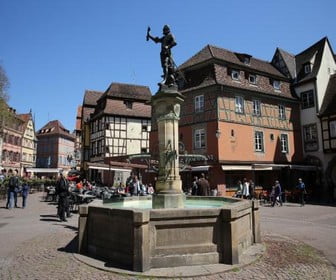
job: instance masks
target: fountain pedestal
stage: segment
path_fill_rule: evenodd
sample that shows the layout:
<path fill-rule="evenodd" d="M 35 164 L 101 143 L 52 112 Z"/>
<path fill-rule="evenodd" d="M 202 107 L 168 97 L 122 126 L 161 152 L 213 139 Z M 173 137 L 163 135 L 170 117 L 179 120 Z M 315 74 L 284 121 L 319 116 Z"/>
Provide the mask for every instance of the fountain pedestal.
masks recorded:
<path fill-rule="evenodd" d="M 153 197 L 152 204 L 152 208 L 183 208 L 185 197 L 182 190 L 182 184 L 179 173 L 178 142 L 179 138 L 178 125 L 180 114 L 180 107 L 184 100 L 183 95 L 179 93 L 176 86 L 168 87 L 162 84 L 159 90 L 154 97 L 153 95 L 151 102 L 155 119 L 156 118 L 158 127 L 159 165 L 158 179 L 156 183 L 156 193 Z"/>

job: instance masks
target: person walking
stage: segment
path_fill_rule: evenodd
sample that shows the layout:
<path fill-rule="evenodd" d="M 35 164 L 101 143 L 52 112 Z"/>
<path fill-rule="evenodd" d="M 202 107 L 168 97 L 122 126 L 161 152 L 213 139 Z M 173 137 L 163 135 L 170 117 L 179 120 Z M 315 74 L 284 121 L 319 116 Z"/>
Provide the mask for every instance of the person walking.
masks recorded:
<path fill-rule="evenodd" d="M 249 183 L 246 178 L 244 178 L 243 183 L 243 187 L 242 194 L 244 199 L 245 199 L 249 198 L 250 194 L 249 189 Z"/>
<path fill-rule="evenodd" d="M 60 172 L 60 175 L 58 180 L 56 184 L 56 193 L 59 197 L 58 204 L 58 213 L 61 223 L 62 221 L 66 222 L 66 213 L 68 212 L 67 209 L 69 205 L 69 198 L 68 200 L 69 192 L 69 185 L 68 181 L 64 176 L 62 172 Z"/>
<path fill-rule="evenodd" d="M 197 181 L 198 183 L 198 177 L 196 176 L 194 176 L 194 179 L 192 183 L 191 191 L 191 195 L 198 195 L 198 186 Z"/>
<path fill-rule="evenodd" d="M 249 197 L 250 199 L 254 199 L 255 197 L 255 184 L 252 179 L 250 179 L 249 184 L 249 191 L 250 195 Z"/>
<path fill-rule="evenodd" d="M 135 175 L 133 181 L 131 191 L 132 189 L 132 191 L 131 195 L 136 196 L 140 195 L 141 193 L 141 183 L 138 178 L 139 177 Z"/>
<path fill-rule="evenodd" d="M 299 190 L 300 194 L 300 200 L 301 206 L 304 206 L 305 205 L 305 201 L 306 189 L 305 185 L 301 178 L 299 178 L 298 181 L 299 182 L 297 186 L 295 187 Z"/>
<path fill-rule="evenodd" d="M 14 175 L 11 171 L 8 185 L 7 197 L 7 201 L 6 208 L 8 209 L 12 209 L 14 206 L 17 207 L 17 191 L 19 188 L 19 183 L 20 185 L 19 179 L 17 175 L 18 173 L 16 169 L 14 172 Z"/>
<path fill-rule="evenodd" d="M 30 187 L 29 186 L 27 182 L 24 182 L 22 186 L 21 194 L 22 198 L 22 208 L 25 208 L 26 207 L 26 203 L 29 192 Z"/>
<path fill-rule="evenodd" d="M 198 187 L 198 195 L 203 196 L 209 196 L 210 194 L 210 186 L 208 181 L 205 177 L 205 175 L 206 174 L 202 173 L 200 178 L 197 183 Z"/>
<path fill-rule="evenodd" d="M 273 198 L 272 206 L 273 208 L 278 201 L 281 207 L 282 205 L 282 201 L 281 190 L 281 186 L 278 180 L 275 181 L 274 189 L 274 193 Z"/>

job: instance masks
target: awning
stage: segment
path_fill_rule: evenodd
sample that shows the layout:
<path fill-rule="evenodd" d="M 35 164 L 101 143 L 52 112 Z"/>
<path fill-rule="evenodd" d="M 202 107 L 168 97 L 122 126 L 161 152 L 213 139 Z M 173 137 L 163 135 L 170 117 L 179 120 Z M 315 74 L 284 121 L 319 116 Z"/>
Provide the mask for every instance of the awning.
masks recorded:
<path fill-rule="evenodd" d="M 208 165 L 204 166 L 193 166 L 191 167 L 191 171 L 208 171 L 210 166 Z"/>
<path fill-rule="evenodd" d="M 290 169 L 300 170 L 309 171 L 314 171 L 318 170 L 318 167 L 316 166 L 299 165 L 298 165 L 290 165 Z"/>
<path fill-rule="evenodd" d="M 309 171 L 316 171 L 317 167 L 316 166 L 302 165 L 280 164 L 252 164 L 250 165 L 223 165 L 221 166 L 222 170 L 227 171 L 244 171 L 253 170 L 258 171 L 277 170 L 281 170 L 282 168 L 286 168 L 298 170 Z"/>
<path fill-rule="evenodd" d="M 88 168 L 91 169 L 102 170 L 113 171 L 117 171 L 130 172 L 133 170 L 129 169 L 118 168 L 112 167 L 99 166 L 95 165 L 89 165 Z"/>
<path fill-rule="evenodd" d="M 26 172 L 41 173 L 59 173 L 62 168 L 26 168 Z"/>
<path fill-rule="evenodd" d="M 221 166 L 222 170 L 226 171 L 247 170 L 252 170 L 252 166 L 250 165 L 223 165 Z"/>

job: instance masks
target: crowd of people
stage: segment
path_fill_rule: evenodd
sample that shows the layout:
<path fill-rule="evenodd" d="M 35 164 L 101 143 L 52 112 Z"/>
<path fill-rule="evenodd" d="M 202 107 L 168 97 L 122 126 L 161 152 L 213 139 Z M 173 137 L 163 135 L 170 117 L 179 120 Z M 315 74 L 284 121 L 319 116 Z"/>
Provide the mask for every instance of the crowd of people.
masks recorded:
<path fill-rule="evenodd" d="M 85 179 L 79 179 L 75 181 L 69 181 L 61 172 L 57 180 L 55 188 L 55 194 L 58 198 L 58 215 L 61 221 L 67 221 L 66 218 L 70 216 L 70 206 L 69 195 L 71 191 L 81 194 L 96 189 L 95 184 Z M 7 198 L 6 209 L 18 208 L 18 197 L 22 196 L 22 208 L 27 207 L 27 199 L 30 188 L 25 179 L 18 177 L 18 171 L 10 171 L 8 174 L 0 173 L 0 183 L 2 184 L 7 177 Z M 138 176 L 131 172 L 125 183 L 120 182 L 118 186 L 113 187 L 113 193 L 122 196 L 141 196 L 154 194 L 155 190 L 155 185 L 157 178 L 155 178 L 153 183 L 146 184 L 142 183 Z M 187 195 L 204 196 L 217 196 L 217 189 L 210 186 L 209 182 L 204 173 L 202 173 L 199 178 L 195 176 L 191 185 L 185 191 Z M 245 179 L 237 181 L 237 190 L 234 196 L 238 198 L 248 199 L 252 199 L 256 198 L 255 187 L 254 181 Z M 283 190 L 279 181 L 280 180 L 276 180 L 269 195 L 272 208 L 276 205 L 282 206 L 283 202 Z M 301 205 L 305 205 L 306 188 L 304 183 L 300 177 L 296 186 L 298 192 Z"/>
<path fill-rule="evenodd" d="M 18 197 L 22 197 L 22 202 L 21 206 L 24 210 L 27 204 L 27 199 L 29 192 L 30 188 L 28 184 L 24 179 L 19 177 L 18 174 L 17 170 L 12 171 L 11 169 L 6 177 L 6 175 L 2 170 L 0 177 L 0 184 L 2 184 L 6 178 L 7 176 L 8 178 L 7 189 L 7 193 L 6 208 L 8 209 L 19 208 L 18 201 Z"/>

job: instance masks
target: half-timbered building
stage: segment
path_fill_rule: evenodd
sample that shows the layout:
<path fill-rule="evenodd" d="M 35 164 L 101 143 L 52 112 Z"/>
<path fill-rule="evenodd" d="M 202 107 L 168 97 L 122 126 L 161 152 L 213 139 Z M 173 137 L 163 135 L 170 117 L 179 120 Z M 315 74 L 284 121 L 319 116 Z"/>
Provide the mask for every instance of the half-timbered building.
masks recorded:
<path fill-rule="evenodd" d="M 291 93 L 290 80 L 270 63 L 253 57 L 247 54 L 234 52 L 207 44 L 202 50 L 182 64 L 179 68 L 184 77 L 180 85 L 181 91 L 185 96 L 185 101 L 182 106 L 181 113 L 179 139 L 181 148 L 180 153 L 201 154 L 208 158 L 207 162 L 190 166 L 191 172 L 187 172 L 182 177 L 185 185 L 190 184 L 191 177 L 202 172 L 206 173 L 209 178 L 212 187 L 217 187 L 221 194 L 228 194 L 236 190 L 237 180 L 252 179 L 257 185 L 270 189 L 276 178 L 280 180 L 285 188 L 289 187 L 295 169 L 302 168 L 301 163 L 302 159 L 299 102 Z"/>
<path fill-rule="evenodd" d="M 151 107 L 148 103 L 151 98 L 151 93 L 149 88 L 145 86 L 116 83 L 112 83 L 102 96 L 97 100 L 97 104 L 90 118 L 90 160 L 88 167 L 91 171 L 90 178 L 109 184 L 113 184 L 117 182 L 125 182 L 132 169 L 140 166 L 133 166 L 120 159 L 124 159 L 129 155 L 149 153 L 149 134 L 151 130 Z"/>

